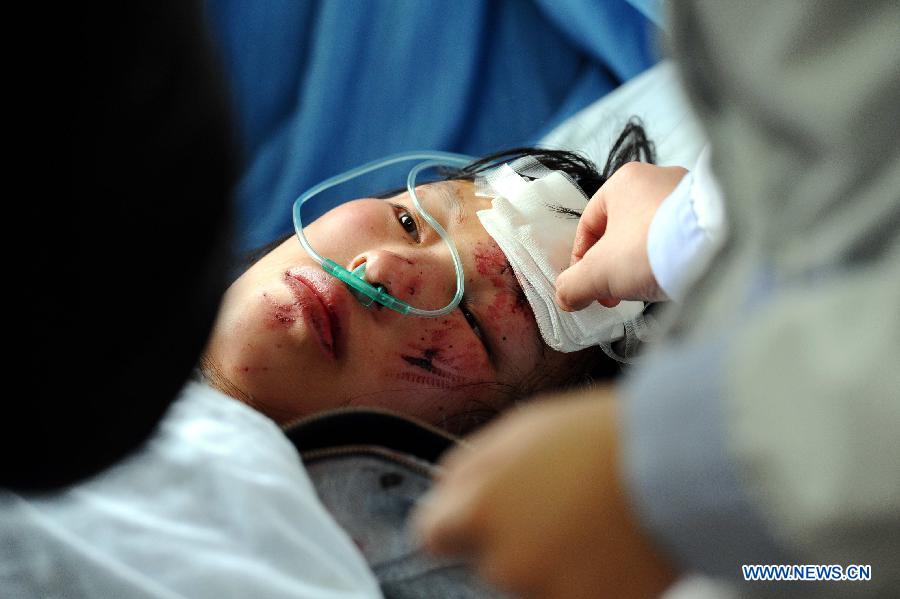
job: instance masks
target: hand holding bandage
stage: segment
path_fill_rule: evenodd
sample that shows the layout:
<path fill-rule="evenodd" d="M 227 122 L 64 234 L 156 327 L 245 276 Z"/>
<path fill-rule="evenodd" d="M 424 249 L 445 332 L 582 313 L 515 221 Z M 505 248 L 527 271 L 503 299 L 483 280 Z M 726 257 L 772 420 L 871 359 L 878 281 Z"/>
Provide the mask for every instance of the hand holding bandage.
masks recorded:
<path fill-rule="evenodd" d="M 607 352 L 611 343 L 631 336 L 641 340 L 650 326 L 642 316 L 644 305 L 639 302 L 624 302 L 614 308 L 595 306 L 577 313 L 563 312 L 556 304 L 556 278 L 567 267 L 579 222 L 571 216 L 583 210 L 588 197 L 564 172 L 551 170 L 533 159 L 520 159 L 490 171 L 475 181 L 478 195 L 493 197 L 491 209 L 477 212 L 480 222 L 505 254 L 520 283 L 533 312 L 543 340 L 554 350 L 564 352 L 578 351 L 597 344 Z M 627 360 L 627 356 L 609 354 L 617 360 Z"/>
<path fill-rule="evenodd" d="M 572 311 L 584 309 L 594 301 L 608 307 L 616 306 L 621 300 L 657 301 L 667 299 L 652 271 L 647 250 L 648 231 L 657 209 L 688 171 L 680 167 L 662 167 L 644 163 L 632 162 L 617 170 L 590 200 L 579 221 L 572 253 L 571 266 L 560 274 L 556 281 L 556 301 L 563 310 Z"/>

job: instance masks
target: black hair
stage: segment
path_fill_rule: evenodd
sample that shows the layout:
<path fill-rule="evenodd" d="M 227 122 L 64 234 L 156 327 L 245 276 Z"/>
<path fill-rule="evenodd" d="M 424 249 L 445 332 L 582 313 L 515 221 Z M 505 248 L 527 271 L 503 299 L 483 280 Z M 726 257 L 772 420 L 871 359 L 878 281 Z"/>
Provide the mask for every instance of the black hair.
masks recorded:
<path fill-rule="evenodd" d="M 601 186 L 621 167 L 628 162 L 637 161 L 655 163 L 655 148 L 648 138 L 640 120 L 633 117 L 627 123 L 613 145 L 602 171 L 588 158 L 578 152 L 536 147 L 521 147 L 496 152 L 478 159 L 460 169 L 446 169 L 446 178 L 450 180 L 473 179 L 479 174 L 506 162 L 510 162 L 522 157 L 531 157 L 550 169 L 564 172 L 578 185 L 588 198 L 594 195 Z"/>

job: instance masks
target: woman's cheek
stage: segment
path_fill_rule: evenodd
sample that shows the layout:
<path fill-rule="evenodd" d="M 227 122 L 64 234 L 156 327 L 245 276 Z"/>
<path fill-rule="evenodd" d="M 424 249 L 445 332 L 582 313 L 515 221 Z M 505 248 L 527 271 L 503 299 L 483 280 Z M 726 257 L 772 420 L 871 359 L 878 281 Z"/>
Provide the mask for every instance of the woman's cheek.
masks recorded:
<path fill-rule="evenodd" d="M 393 357 L 389 377 L 418 387 L 448 391 L 458 389 L 477 383 L 490 381 L 490 364 L 484 349 L 462 317 L 454 315 L 446 318 L 430 319 L 429 324 L 421 328 L 415 337 L 402 344 L 399 350 Z"/>
<path fill-rule="evenodd" d="M 491 366 L 486 354 L 461 315 L 452 315 L 445 318 L 429 319 L 414 319 L 415 326 L 407 329 L 394 347 L 379 358 L 377 380 L 369 383 L 365 391 L 350 400 L 350 405 L 379 406 L 420 419 L 435 425 L 452 427 L 455 420 L 468 411 L 484 408 L 486 403 L 494 404 L 484 392 L 495 389 L 492 385 L 479 386 L 479 383 L 489 383 L 493 381 Z"/>
<path fill-rule="evenodd" d="M 483 404 L 488 399 L 484 394 L 493 387 L 486 385 L 480 388 L 478 384 L 491 383 L 491 367 L 485 351 L 460 314 L 446 317 L 418 321 L 426 324 L 416 329 L 388 359 L 386 374 L 397 390 L 388 407 L 441 426 L 464 411 L 473 409 L 471 404 Z"/>
<path fill-rule="evenodd" d="M 496 329 L 504 332 L 503 341 L 506 341 L 508 337 L 518 340 L 523 336 L 529 334 L 530 330 L 534 325 L 535 319 L 532 309 L 523 295 L 508 291 L 502 291 L 495 294 L 487 308 L 486 313 L 487 321 L 493 325 Z"/>
<path fill-rule="evenodd" d="M 386 374 L 398 391 L 392 395 L 386 407 L 418 418 L 438 426 L 455 429 L 468 413 L 480 411 L 496 404 L 492 396 L 487 394 L 497 391 L 493 383 L 491 366 L 483 347 L 460 314 L 458 323 L 455 316 L 437 319 L 434 325 L 423 327 L 415 338 L 404 343 L 392 357 Z"/>
<path fill-rule="evenodd" d="M 384 210 L 388 209 L 382 200 L 357 200 L 345 203 L 331 210 L 305 228 L 304 232 L 314 247 L 318 250 L 316 244 L 325 246 L 346 245 L 348 240 L 363 241 L 376 233 L 377 224 L 385 221 Z"/>

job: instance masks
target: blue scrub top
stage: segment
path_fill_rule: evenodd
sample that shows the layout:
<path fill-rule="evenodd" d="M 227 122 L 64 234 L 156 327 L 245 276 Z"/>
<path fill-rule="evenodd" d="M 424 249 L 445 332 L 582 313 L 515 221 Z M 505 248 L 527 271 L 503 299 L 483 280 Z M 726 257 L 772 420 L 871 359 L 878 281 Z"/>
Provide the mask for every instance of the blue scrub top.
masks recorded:
<path fill-rule="evenodd" d="M 436 149 L 476 155 L 534 142 L 561 121 L 656 62 L 653 25 L 642 12 L 623 0 L 592 2 L 581 0 L 397 0 L 387 1 L 345 0 L 328 2 L 214 0 L 207 4 L 214 38 L 219 44 L 232 89 L 244 151 L 244 174 L 236 193 L 238 252 L 248 252 L 292 231 L 290 208 L 298 194 L 327 177 L 388 154 L 415 149 Z M 401 169 L 347 184 L 323 195 L 307 218 L 315 217 L 336 201 L 402 187 Z"/>

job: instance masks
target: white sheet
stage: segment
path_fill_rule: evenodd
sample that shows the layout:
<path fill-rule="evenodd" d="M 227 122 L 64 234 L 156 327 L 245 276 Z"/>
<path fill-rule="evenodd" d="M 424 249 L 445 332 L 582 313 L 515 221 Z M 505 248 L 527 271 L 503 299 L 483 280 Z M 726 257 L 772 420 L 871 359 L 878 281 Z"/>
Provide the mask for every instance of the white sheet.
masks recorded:
<path fill-rule="evenodd" d="M 357 599 L 381 596 L 378 584 L 352 540 L 335 523 L 320 502 L 294 448 L 272 421 L 237 401 L 199 383 L 190 383 L 167 413 L 154 436 L 138 452 L 95 477 L 63 491 L 42 496 L 22 496 L 0 490 L 0 597 L 246 598 L 311 597 L 326 599 Z"/>

